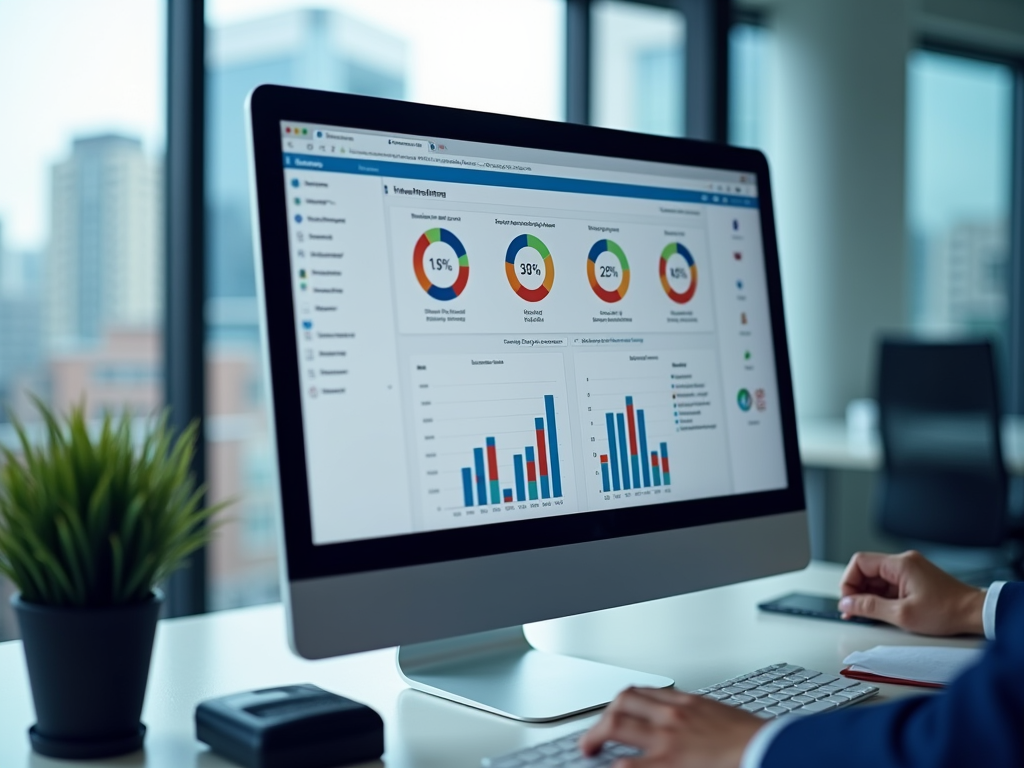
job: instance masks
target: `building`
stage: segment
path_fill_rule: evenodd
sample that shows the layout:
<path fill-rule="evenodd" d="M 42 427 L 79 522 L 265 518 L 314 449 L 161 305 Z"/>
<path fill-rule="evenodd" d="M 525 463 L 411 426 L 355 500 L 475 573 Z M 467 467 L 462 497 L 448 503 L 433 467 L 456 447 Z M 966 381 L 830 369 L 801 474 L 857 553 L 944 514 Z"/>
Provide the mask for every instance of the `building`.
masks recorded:
<path fill-rule="evenodd" d="M 38 253 L 13 251 L 5 247 L 0 228 L 0 402 L 12 407 L 18 391 L 34 384 L 40 374 L 39 365 L 42 359 L 42 329 L 40 257 Z M 7 408 L 0 408 L 0 424 L 8 418 Z"/>
<path fill-rule="evenodd" d="M 140 140 L 114 134 L 75 139 L 70 157 L 52 167 L 51 221 L 46 280 L 47 292 L 46 313 L 49 347 L 59 349 L 97 343 L 108 326 L 153 328 L 162 318 L 161 244 L 162 240 L 161 173 L 158 164 L 144 153 Z"/>
<path fill-rule="evenodd" d="M 401 99 L 405 94 L 405 44 L 399 39 L 343 14 L 326 10 L 300 9 L 209 30 L 207 61 L 208 115 L 207 156 L 209 171 L 207 179 L 208 223 L 209 295 L 216 298 L 255 295 L 249 207 L 248 165 L 243 107 L 247 94 L 259 84 L 277 84 Z"/>
<path fill-rule="evenodd" d="M 975 332 L 999 334 L 1008 310 L 1007 286 L 1009 263 L 1008 223 L 1004 220 L 965 220 L 955 224 L 929 239 L 922 238 L 924 248 L 922 269 L 924 281 L 921 287 L 920 325 L 933 330 L 971 330 Z"/>

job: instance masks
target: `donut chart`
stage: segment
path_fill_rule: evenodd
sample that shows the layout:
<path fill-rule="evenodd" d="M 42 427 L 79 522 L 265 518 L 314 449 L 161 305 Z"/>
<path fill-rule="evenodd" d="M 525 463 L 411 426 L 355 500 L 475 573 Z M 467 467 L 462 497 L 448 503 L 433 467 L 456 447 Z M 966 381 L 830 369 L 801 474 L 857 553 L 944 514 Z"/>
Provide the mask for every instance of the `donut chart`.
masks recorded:
<path fill-rule="evenodd" d="M 672 301 L 681 304 L 689 302 L 695 296 L 698 280 L 698 270 L 692 255 L 686 247 L 679 242 L 670 243 L 663 249 L 659 263 L 659 273 L 662 286 L 665 292 Z M 689 269 L 689 286 L 683 291 L 675 291 L 669 279 L 668 264 L 672 257 L 678 254 L 685 261 Z"/>
<path fill-rule="evenodd" d="M 618 302 L 625 296 L 629 286 L 630 278 L 630 270 L 627 258 L 621 247 L 611 239 L 602 239 L 593 244 L 589 253 L 587 263 L 587 275 L 592 289 L 597 296 L 604 301 L 610 303 Z M 615 256 L 619 261 L 618 270 L 613 266 L 601 266 L 601 276 L 613 277 L 620 276 L 620 281 L 617 289 L 607 289 L 602 287 L 598 280 L 598 258 L 606 252 Z"/>
<path fill-rule="evenodd" d="M 530 302 L 536 302 L 545 298 L 549 293 L 553 284 L 554 276 L 554 262 L 550 252 L 545 244 L 538 238 L 530 234 L 522 234 L 513 239 L 509 245 L 506 253 L 505 266 L 506 275 L 509 283 L 514 292 L 521 298 Z M 516 258 L 520 251 L 528 247 L 532 248 L 538 252 L 542 258 L 543 272 L 543 281 L 538 287 L 531 289 L 522 285 L 516 272 Z M 527 274 L 532 273 L 539 266 L 531 263 L 521 266 L 533 268 Z"/>
<path fill-rule="evenodd" d="M 425 292 L 436 300 L 449 301 L 459 296 L 465 288 L 469 278 L 469 266 L 466 251 L 460 240 L 449 230 L 442 228 L 433 228 L 423 233 L 416 243 L 413 252 L 413 267 L 418 282 Z M 426 251 L 430 245 L 438 242 L 445 243 L 453 249 L 457 258 L 457 274 L 454 283 L 449 286 L 435 285 L 427 274 L 424 265 Z M 449 258 L 430 259 L 436 270 L 451 271 L 455 268 Z"/>

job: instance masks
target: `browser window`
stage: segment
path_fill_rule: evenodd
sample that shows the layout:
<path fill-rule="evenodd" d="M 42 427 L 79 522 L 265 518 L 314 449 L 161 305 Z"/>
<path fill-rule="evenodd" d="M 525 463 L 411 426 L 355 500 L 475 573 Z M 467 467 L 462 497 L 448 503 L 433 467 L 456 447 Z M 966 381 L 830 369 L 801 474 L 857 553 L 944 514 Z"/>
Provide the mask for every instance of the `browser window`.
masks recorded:
<path fill-rule="evenodd" d="M 787 480 L 756 179 L 739 172 L 446 140 L 355 131 L 338 126 L 285 123 L 281 127 L 306 455 L 314 543 L 325 544 L 416 532 L 786 488 Z"/>

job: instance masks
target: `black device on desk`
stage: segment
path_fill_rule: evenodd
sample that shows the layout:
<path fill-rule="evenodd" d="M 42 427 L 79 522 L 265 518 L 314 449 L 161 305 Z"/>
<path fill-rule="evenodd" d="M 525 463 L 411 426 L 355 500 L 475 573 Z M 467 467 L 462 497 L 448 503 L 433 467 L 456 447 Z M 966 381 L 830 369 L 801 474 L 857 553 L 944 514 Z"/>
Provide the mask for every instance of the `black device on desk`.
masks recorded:
<path fill-rule="evenodd" d="M 760 610 L 816 618 L 870 624 L 877 624 L 877 621 L 861 617 L 853 617 L 847 620 L 842 619 L 842 613 L 838 607 L 838 599 L 834 597 L 801 593 L 791 593 L 782 597 L 759 604 Z"/>
<path fill-rule="evenodd" d="M 198 739 L 210 745 L 214 751 L 226 758 L 249 768 L 322 768 L 352 764 L 380 758 L 384 750 L 384 722 L 373 709 L 310 684 L 302 684 L 243 692 L 201 702 L 196 709 L 196 731 Z"/>

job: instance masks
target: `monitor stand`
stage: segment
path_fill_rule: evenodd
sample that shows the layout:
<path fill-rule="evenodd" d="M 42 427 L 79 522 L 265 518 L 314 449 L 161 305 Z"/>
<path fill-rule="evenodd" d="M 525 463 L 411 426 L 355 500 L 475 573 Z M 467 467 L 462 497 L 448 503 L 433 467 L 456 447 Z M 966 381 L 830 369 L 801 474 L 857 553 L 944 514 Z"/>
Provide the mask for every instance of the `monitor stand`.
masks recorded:
<path fill-rule="evenodd" d="M 413 688 L 490 712 L 525 722 L 546 722 L 570 716 L 608 704 L 619 692 L 630 686 L 665 688 L 673 685 L 673 679 L 573 657 L 538 651 L 529 643 L 521 625 L 508 628 L 399 647 L 397 657 L 398 669 L 403 679 Z"/>

